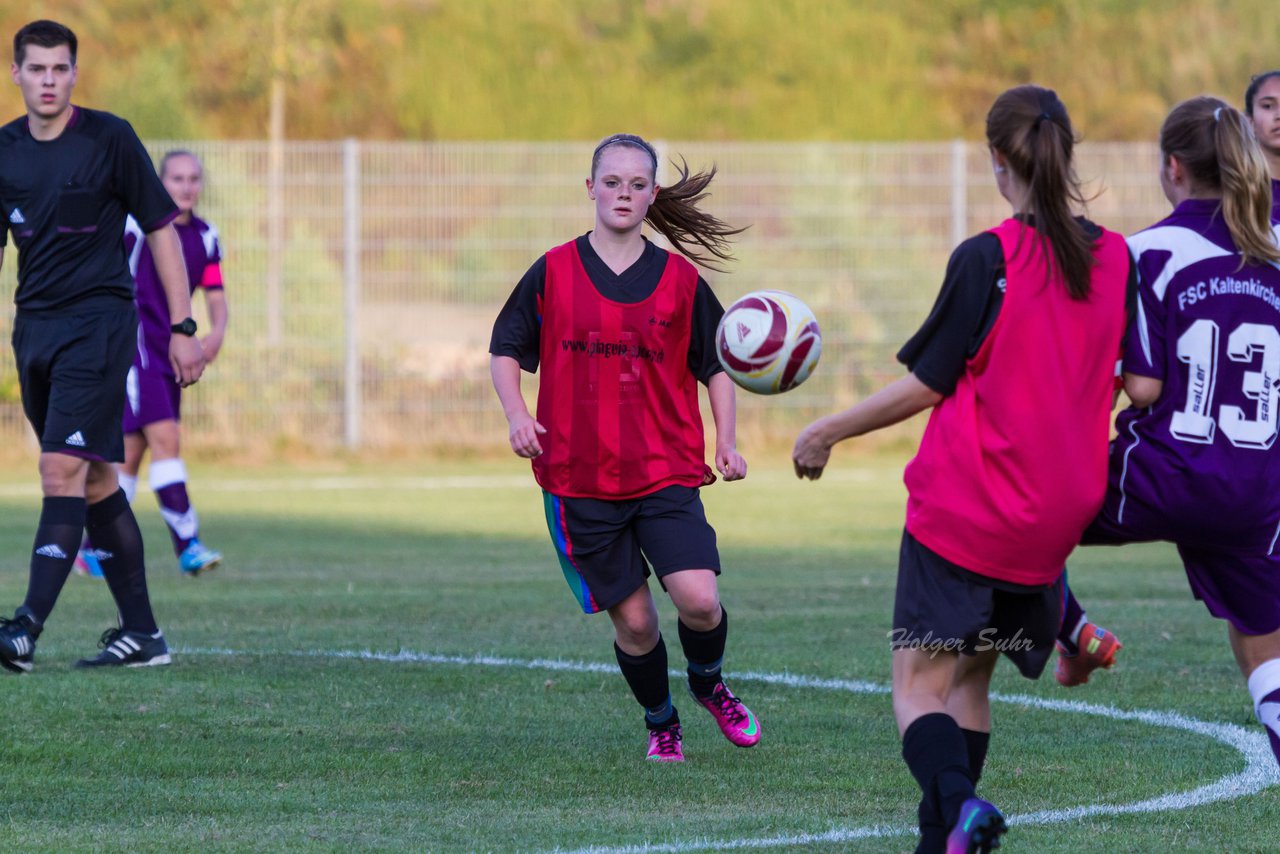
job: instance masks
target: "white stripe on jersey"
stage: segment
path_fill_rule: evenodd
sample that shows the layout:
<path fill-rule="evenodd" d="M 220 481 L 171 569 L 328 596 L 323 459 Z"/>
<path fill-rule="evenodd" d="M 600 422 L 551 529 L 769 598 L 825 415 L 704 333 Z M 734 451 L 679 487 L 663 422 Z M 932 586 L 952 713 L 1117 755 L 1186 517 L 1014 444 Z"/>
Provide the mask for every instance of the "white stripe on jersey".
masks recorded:
<path fill-rule="evenodd" d="M 1142 255 L 1149 250 L 1161 250 L 1171 252 L 1170 257 L 1151 286 L 1156 297 L 1162 302 L 1171 279 L 1185 268 L 1206 259 L 1236 255 L 1233 250 L 1224 248 L 1205 238 L 1194 230 L 1180 226 L 1158 226 L 1137 233 L 1127 238 L 1131 253 L 1141 266 Z"/>
<path fill-rule="evenodd" d="M 217 229 L 210 223 L 205 222 L 207 229 L 201 233 L 207 261 L 220 257 L 220 253 L 219 238 Z"/>
<path fill-rule="evenodd" d="M 126 217 L 124 236 L 131 236 L 135 239 L 129 253 L 129 264 L 131 275 L 136 281 L 142 248 L 145 242 L 145 235 L 140 226 L 131 214 Z"/>

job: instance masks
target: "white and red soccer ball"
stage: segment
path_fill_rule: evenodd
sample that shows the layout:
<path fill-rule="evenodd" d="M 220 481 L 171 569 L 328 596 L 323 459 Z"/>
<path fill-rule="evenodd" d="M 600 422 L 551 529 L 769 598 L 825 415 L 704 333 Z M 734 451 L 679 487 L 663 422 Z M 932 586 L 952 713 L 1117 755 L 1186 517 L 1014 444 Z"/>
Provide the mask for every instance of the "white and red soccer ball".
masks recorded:
<path fill-rule="evenodd" d="M 719 324 L 716 336 L 717 355 L 726 372 L 736 384 L 749 391 L 760 394 L 776 394 L 790 390 L 805 381 L 815 368 L 821 353 L 821 333 L 815 316 L 805 303 L 795 296 L 783 291 L 763 290 L 747 294 L 729 306 Z"/>

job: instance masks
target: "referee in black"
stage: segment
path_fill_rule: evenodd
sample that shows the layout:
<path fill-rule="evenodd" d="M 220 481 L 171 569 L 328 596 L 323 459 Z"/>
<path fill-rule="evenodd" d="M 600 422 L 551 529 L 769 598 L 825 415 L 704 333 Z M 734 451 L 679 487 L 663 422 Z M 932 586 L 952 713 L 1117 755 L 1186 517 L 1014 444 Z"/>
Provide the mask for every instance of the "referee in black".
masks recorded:
<path fill-rule="evenodd" d="M 203 369 L 179 240 L 171 222 L 179 214 L 130 124 L 113 115 L 70 104 L 77 75 L 75 34 L 62 24 L 42 19 L 24 26 L 14 37 L 11 76 L 21 91 L 27 114 L 0 129 L 0 264 L 8 231 L 19 252 L 13 344 L 25 413 L 40 440 L 39 470 L 44 498 L 32 553 L 27 595 L 12 619 L 0 619 L 0 665 L 17 673 L 31 671 L 34 647 L 64 585 L 86 525 L 120 615 L 120 625 L 103 634 L 98 655 L 78 661 L 77 666 L 136 666 L 169 664 L 169 651 L 153 615 L 146 585 L 142 537 L 112 465 L 123 460 L 122 416 L 126 378 L 137 344 L 133 283 L 122 242 L 126 213 L 142 223 L 164 285 L 171 317 L 187 319 L 175 325 L 170 350 L 176 380 L 184 387 L 197 381 Z"/>

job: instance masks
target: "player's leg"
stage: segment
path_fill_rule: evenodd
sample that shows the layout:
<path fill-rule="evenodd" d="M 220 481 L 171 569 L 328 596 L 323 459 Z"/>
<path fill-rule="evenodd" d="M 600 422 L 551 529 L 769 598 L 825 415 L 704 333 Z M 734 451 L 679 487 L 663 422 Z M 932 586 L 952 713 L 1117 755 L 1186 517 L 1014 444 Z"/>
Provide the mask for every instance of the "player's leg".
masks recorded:
<path fill-rule="evenodd" d="M 935 648 L 902 646 L 894 650 L 892 691 L 894 711 L 902 741 L 902 757 L 921 790 L 921 801 L 918 809 L 920 840 L 917 850 L 921 854 L 940 854 L 944 848 L 948 831 L 958 820 L 963 806 L 977 795 L 969 766 L 968 749 L 961 726 L 948 712 L 948 701 L 961 655 Z"/>
<path fill-rule="evenodd" d="M 968 822 L 979 839 L 994 838 L 1003 828 L 1003 819 L 994 807 L 976 798 L 976 775 L 969 762 L 976 746 L 964 730 L 980 733 L 989 729 L 985 688 L 994 659 L 991 649 L 978 646 L 996 615 L 996 591 L 986 580 L 937 555 L 904 530 L 901 546 L 890 644 L 893 651 L 893 702 L 902 742 L 902 757 L 922 790 L 919 808 L 920 854 L 945 851 L 949 831 Z"/>
<path fill-rule="evenodd" d="M 682 761 L 682 732 L 678 713 L 672 701 L 669 683 L 668 653 L 660 631 L 656 606 L 646 582 L 623 601 L 607 609 L 615 630 L 614 652 L 620 669 L 636 700 L 644 709 L 646 727 L 649 733 L 649 744 L 646 758 L 653 761 L 670 762 Z"/>
<path fill-rule="evenodd" d="M 131 422 L 125 428 L 141 431 L 150 452 L 149 483 L 156 496 L 160 511 L 168 528 L 181 571 L 189 577 L 218 567 L 223 555 L 204 546 L 199 539 L 199 520 L 188 494 L 186 468 L 181 456 L 180 412 L 181 408 L 181 390 L 172 377 L 157 371 L 138 371 L 138 392 L 139 404 Z"/>
<path fill-rule="evenodd" d="M 680 721 L 670 695 L 666 647 L 659 630 L 658 615 L 646 581 L 648 570 L 631 525 L 637 502 L 560 497 L 544 491 L 544 514 L 563 574 L 583 613 L 608 612 L 615 629 L 614 651 L 621 671 L 636 700 L 645 711 L 649 760 L 669 762 L 682 760 Z"/>
<path fill-rule="evenodd" d="M 707 521 L 697 488 L 672 485 L 642 499 L 635 523 L 637 539 L 677 610 L 679 636 L 685 657 L 689 691 L 696 702 L 711 714 L 722 734 L 737 747 L 750 747 L 760 741 L 761 729 L 757 718 L 725 683 L 722 671 L 730 621 L 718 595 L 717 575 L 721 569 L 715 533 Z"/>
<path fill-rule="evenodd" d="M 117 607 L 120 625 L 106 631 L 100 640 L 101 652 L 94 657 L 79 660 L 78 667 L 119 666 L 149 666 L 169 664 L 171 660 L 166 642 L 155 621 L 145 575 L 145 553 L 142 535 L 125 493 L 118 485 L 116 468 L 112 464 L 97 462 L 91 465 L 87 489 L 89 500 L 87 530 L 103 569 L 103 574 Z"/>
<path fill-rule="evenodd" d="M 141 369 L 136 362 L 129 369 L 126 382 L 126 401 L 123 420 L 124 438 L 124 462 L 116 468 L 119 487 L 125 494 L 126 499 L 131 505 L 135 497 L 139 467 L 147 449 L 147 442 L 140 429 L 139 415 L 142 410 L 139 379 Z M 75 568 L 80 574 L 97 578 L 103 577 L 100 560 L 87 531 L 75 560 Z"/>
<path fill-rule="evenodd" d="M 35 644 L 69 574 L 84 527 L 85 511 L 84 487 L 89 461 L 80 454 L 88 444 L 79 419 L 83 413 L 76 385 L 68 385 L 68 374 L 60 366 L 66 345 L 84 337 L 78 318 L 29 319 L 19 315 L 15 320 L 12 340 L 24 411 L 42 445 L 39 466 L 43 499 L 29 565 L 29 581 L 26 597 L 12 619 L 0 619 L 0 666 L 18 673 L 31 671 Z"/>
<path fill-rule="evenodd" d="M 1253 635 L 1245 634 L 1232 624 L 1229 629 L 1231 647 L 1247 683 L 1257 717 L 1267 731 L 1271 747 L 1276 759 L 1280 763 L 1280 629 L 1265 634 Z"/>

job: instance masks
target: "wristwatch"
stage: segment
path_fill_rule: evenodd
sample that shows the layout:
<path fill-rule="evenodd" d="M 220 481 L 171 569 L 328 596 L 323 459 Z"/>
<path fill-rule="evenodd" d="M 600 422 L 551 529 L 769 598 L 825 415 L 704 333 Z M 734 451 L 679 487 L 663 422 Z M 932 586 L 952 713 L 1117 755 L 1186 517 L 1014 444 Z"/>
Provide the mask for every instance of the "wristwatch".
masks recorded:
<path fill-rule="evenodd" d="M 193 318 L 189 317 L 180 322 L 171 325 L 171 333 L 184 335 L 190 337 L 195 335 L 197 331 L 197 323 Z"/>

